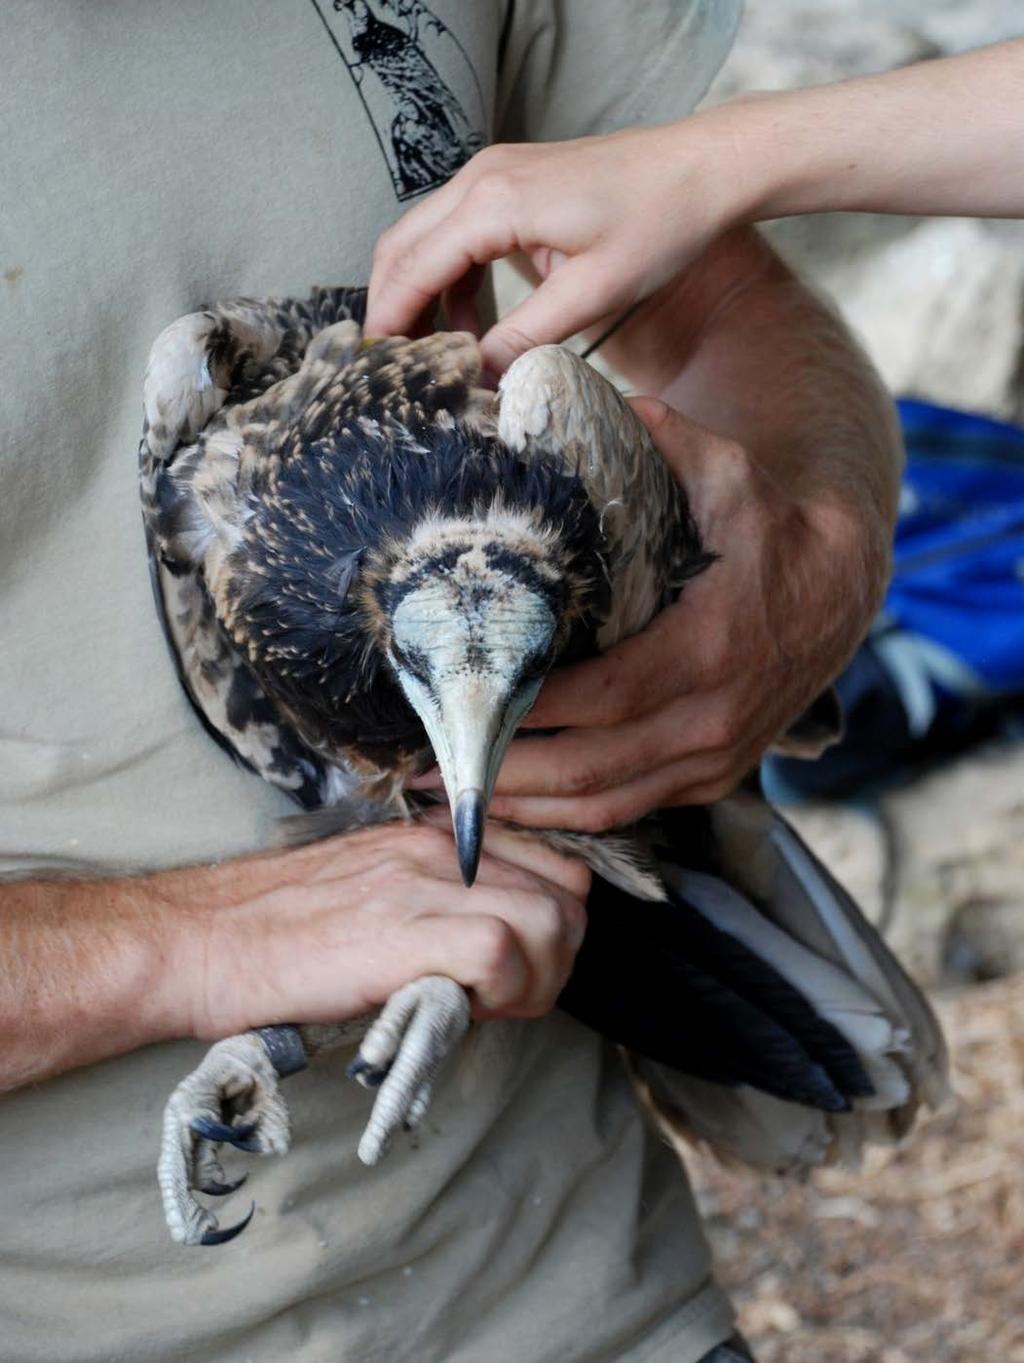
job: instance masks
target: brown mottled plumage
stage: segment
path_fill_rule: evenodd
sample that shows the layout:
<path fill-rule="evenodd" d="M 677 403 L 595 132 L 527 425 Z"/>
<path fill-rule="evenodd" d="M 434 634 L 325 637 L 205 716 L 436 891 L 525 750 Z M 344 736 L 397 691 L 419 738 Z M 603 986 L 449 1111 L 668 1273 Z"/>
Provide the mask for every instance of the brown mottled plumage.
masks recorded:
<path fill-rule="evenodd" d="M 605 648 L 638 630 L 710 561 L 681 491 L 622 396 L 582 360 L 559 347 L 540 347 L 519 358 L 494 394 L 480 387 L 477 343 L 464 333 L 364 342 L 360 290 L 319 290 L 306 302 L 236 302 L 180 319 L 155 342 L 145 383 L 146 424 L 140 454 L 144 514 L 157 597 L 180 677 L 203 722 L 223 746 L 313 814 L 318 833 L 411 812 L 404 781 L 436 756 L 448 791 L 463 877 L 472 882 L 490 793 L 506 746 L 552 665 Z M 711 809 L 657 816 L 637 839 L 542 833 L 586 859 L 599 875 L 588 908 L 590 927 L 561 1006 L 632 1050 L 634 1071 L 663 1119 L 759 1164 L 784 1167 L 818 1162 L 905 1129 L 920 1102 L 942 1090 L 945 1051 L 927 1006 L 841 889 L 765 802 L 738 796 Z M 340 1028 L 271 1028 L 221 1042 L 169 1100 L 159 1174 L 171 1234 L 189 1244 L 228 1239 L 191 1190 L 219 1190 L 218 1142 L 278 1153 L 287 1148 L 287 1116 L 276 1081 L 322 1048 L 352 1039 L 367 1027 L 363 1019 Z M 374 1163 L 397 1130 L 424 1115 L 436 1069 L 468 1025 L 468 1000 L 457 984 L 439 977 L 413 982 L 393 997 L 365 1035 L 351 1073 L 380 1090 L 359 1154 Z"/>

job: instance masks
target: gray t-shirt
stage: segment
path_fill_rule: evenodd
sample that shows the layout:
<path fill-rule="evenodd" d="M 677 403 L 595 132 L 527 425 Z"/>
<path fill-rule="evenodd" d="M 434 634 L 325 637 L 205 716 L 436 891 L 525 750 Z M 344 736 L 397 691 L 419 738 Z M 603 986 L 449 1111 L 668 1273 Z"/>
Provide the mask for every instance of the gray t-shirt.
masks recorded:
<path fill-rule="evenodd" d="M 132 0 L 5 0 L 0 16 L 5 71 L 0 97 L 0 873 L 150 868 L 231 857 L 266 845 L 286 799 L 230 762 L 208 738 L 181 695 L 152 606 L 134 477 L 142 375 L 149 344 L 167 322 L 209 300 L 241 294 L 304 295 L 311 284 L 365 281 L 376 236 L 485 141 L 559 138 L 682 115 L 698 100 L 729 46 L 740 0 L 664 0 L 637 6 L 593 0 L 370 0 L 178 0 L 171 6 Z M 205 1049 L 185 1042 L 147 1048 L 0 1099 L 0 1358 L 5 1363 L 273 1363 L 657 1360 L 691 1363 L 730 1332 L 730 1307 L 714 1284 L 689 1190 L 674 1158 L 644 1126 L 614 1051 L 558 1013 L 540 1022 L 488 1023 L 446 1075 L 423 1133 L 370 1171 L 354 1155 L 371 1098 L 344 1078 L 344 1053 L 287 1082 L 296 1142 L 286 1160 L 259 1162 L 250 1179 L 260 1210 L 242 1239 L 218 1251 L 180 1250 L 165 1234 L 154 1174 L 162 1102 Z"/>

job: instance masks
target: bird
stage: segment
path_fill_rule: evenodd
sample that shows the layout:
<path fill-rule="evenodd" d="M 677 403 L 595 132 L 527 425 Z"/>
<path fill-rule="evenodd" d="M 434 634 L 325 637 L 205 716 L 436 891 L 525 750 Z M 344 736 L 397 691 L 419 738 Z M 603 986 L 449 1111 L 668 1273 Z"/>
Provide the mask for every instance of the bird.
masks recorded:
<path fill-rule="evenodd" d="M 157 605 L 180 681 L 202 725 L 235 760 L 288 793 L 299 808 L 296 839 L 417 815 L 430 799 L 407 784 L 436 760 L 450 806 L 456 854 L 465 884 L 473 884 L 500 760 L 552 667 L 594 655 L 640 630 L 696 576 L 711 571 L 729 545 L 706 547 L 685 495 L 622 394 L 582 358 L 563 346 L 538 346 L 516 359 L 494 391 L 482 385 L 479 348 L 471 334 L 439 331 L 417 339 L 364 337 L 365 289 L 324 287 L 304 299 L 239 299 L 212 305 L 170 323 L 154 342 L 145 374 L 139 471 L 146 544 Z M 633 828 L 599 835 L 532 830 L 593 869 L 586 936 L 558 1006 L 618 1045 L 643 1103 L 671 1141 L 697 1140 L 726 1158 L 782 1173 L 857 1155 L 866 1143 L 901 1139 L 922 1105 L 939 1106 L 948 1090 L 944 1036 L 925 998 L 844 890 L 750 779 L 736 794 L 713 805 L 658 811 Z M 226 1229 L 195 1194 L 230 1194 L 218 1157 L 221 1144 L 265 1154 L 287 1152 L 290 1124 L 279 1081 L 331 1047 L 359 1043 L 348 1074 L 378 1093 L 357 1153 L 371 1165 L 427 1112 L 435 1075 L 470 1027 L 470 999 L 456 982 L 437 976 L 408 982 L 375 1017 L 332 1026 L 277 1025 L 221 1040 L 165 1106 L 158 1177 L 168 1229 L 178 1243 L 215 1245 L 235 1237 L 253 1215 Z M 835 732 L 834 700 L 826 693 L 782 742 L 809 756 Z"/>

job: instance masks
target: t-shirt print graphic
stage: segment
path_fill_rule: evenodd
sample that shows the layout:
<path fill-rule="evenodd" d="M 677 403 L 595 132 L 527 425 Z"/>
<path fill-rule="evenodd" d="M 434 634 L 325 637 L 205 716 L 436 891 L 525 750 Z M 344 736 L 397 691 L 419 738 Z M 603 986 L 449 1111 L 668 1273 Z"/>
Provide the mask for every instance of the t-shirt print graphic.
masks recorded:
<path fill-rule="evenodd" d="M 465 50 L 451 29 L 419 0 L 311 0 L 354 82 L 386 160 L 398 200 L 405 200 L 441 185 L 485 143 L 486 116 L 480 83 Z"/>

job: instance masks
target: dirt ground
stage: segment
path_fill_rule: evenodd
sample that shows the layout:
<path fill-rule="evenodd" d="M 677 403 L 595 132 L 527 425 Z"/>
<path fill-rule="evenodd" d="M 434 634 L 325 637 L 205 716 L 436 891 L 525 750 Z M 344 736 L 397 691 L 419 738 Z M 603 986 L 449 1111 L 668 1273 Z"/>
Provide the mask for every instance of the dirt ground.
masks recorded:
<path fill-rule="evenodd" d="M 873 918 L 936 1002 L 953 1053 L 955 1102 L 920 1127 L 903 1151 L 873 1156 L 860 1174 L 826 1169 L 804 1185 L 723 1170 L 708 1156 L 688 1159 L 717 1258 L 718 1272 L 739 1307 L 742 1324 L 763 1363 L 1024 1363 L 1024 773 L 1024 743 L 1000 740 L 968 753 L 864 809 L 845 806 L 805 806 L 786 813 Z"/>
<path fill-rule="evenodd" d="M 972 988 L 938 1004 L 954 1051 L 957 1101 L 923 1128 L 906 1151 L 874 1159 L 860 1174 L 824 1170 L 803 1186 L 727 1172 L 703 1156 L 691 1162 L 717 1259 L 719 1275 L 739 1306 L 741 1323 L 763 1363 L 1024 1363 L 1024 1073 L 1024 975 Z"/>

